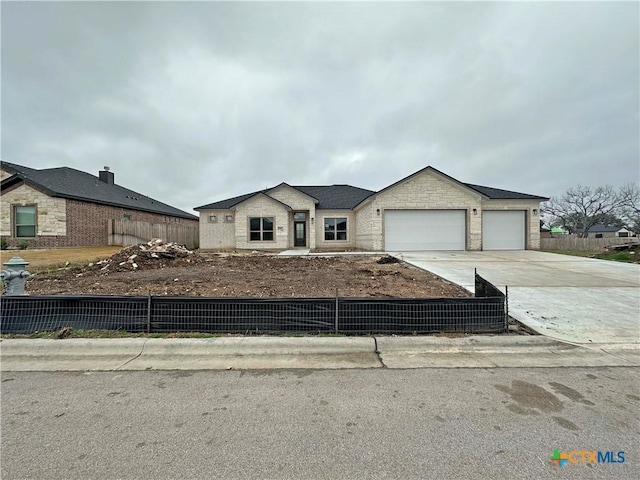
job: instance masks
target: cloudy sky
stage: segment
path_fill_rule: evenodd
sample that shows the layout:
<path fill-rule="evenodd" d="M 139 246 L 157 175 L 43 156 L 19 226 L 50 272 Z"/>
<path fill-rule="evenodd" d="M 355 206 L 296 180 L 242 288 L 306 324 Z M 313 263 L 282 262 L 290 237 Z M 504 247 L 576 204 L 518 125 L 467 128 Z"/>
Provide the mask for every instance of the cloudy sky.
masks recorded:
<path fill-rule="evenodd" d="M 639 2 L 552 3 L 325 3 L 1 2 L 2 91 L 2 160 L 36 168 L 67 166 L 96 174 L 105 164 L 111 167 L 119 184 L 190 212 L 193 207 L 285 182 L 302 185 L 345 183 L 376 190 L 429 165 L 465 182 L 547 196 L 559 195 L 573 185 L 619 185 L 640 179 Z"/>

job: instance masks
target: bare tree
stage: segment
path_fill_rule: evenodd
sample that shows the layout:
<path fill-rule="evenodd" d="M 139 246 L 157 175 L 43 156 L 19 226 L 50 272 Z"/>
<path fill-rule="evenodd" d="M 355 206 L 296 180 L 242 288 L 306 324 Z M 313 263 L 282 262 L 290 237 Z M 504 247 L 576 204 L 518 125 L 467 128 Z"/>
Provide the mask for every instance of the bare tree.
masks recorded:
<path fill-rule="evenodd" d="M 619 193 L 621 202 L 620 215 L 621 219 L 625 222 L 626 226 L 633 229 L 635 233 L 640 233 L 640 186 L 636 183 L 630 183 L 621 187 Z"/>
<path fill-rule="evenodd" d="M 582 237 L 586 237 L 590 228 L 596 224 L 604 221 L 619 212 L 624 202 L 621 194 L 611 186 L 593 187 L 579 185 L 570 189 L 560 197 L 552 197 L 544 207 L 544 212 L 555 218 L 553 223 L 565 228 L 571 233 L 576 233 Z"/>

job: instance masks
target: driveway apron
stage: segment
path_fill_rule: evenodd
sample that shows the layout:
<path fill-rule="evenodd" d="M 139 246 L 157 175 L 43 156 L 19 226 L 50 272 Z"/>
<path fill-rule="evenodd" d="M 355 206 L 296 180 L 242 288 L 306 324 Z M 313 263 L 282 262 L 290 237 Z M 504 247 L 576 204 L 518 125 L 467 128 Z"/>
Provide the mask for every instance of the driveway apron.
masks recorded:
<path fill-rule="evenodd" d="M 396 255 L 407 263 L 429 271 L 470 291 L 474 291 L 474 268 L 483 277 L 491 282 L 503 291 L 508 287 L 509 315 L 540 333 L 560 340 L 584 344 L 619 344 L 640 343 L 640 265 L 533 251 L 429 252 L 404 252 Z"/>

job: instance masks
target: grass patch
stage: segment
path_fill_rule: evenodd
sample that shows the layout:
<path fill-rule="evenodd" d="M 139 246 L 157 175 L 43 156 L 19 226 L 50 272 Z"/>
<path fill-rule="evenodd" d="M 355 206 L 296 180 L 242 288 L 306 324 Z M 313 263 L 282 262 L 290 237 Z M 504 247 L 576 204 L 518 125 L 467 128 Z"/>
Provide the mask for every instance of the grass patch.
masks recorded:
<path fill-rule="evenodd" d="M 16 251 L 17 250 L 2 250 L 0 254 L 0 260 L 3 264 L 15 255 L 20 256 L 29 263 L 26 269 L 32 273 L 53 271 L 64 267 L 81 266 L 93 262 L 106 259 L 123 248 L 119 246 L 94 246 L 90 247 L 61 248 L 55 249 L 32 249 Z"/>
<path fill-rule="evenodd" d="M 628 263 L 634 263 L 638 261 L 637 256 L 639 254 L 633 255 L 628 251 L 614 252 L 602 252 L 566 250 L 544 250 L 544 252 L 551 253 L 598 259 Z"/>

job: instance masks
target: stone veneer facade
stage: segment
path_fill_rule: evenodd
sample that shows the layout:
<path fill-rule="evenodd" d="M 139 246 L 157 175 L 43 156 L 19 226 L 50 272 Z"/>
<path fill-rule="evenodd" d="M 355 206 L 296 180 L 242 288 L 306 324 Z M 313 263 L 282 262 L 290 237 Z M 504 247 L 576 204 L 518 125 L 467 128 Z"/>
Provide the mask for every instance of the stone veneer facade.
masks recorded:
<path fill-rule="evenodd" d="M 246 200 L 229 210 L 200 210 L 200 248 L 205 249 L 232 249 L 279 250 L 293 248 L 293 214 L 297 211 L 307 212 L 307 248 L 334 249 L 356 248 L 362 250 L 383 251 L 385 247 L 384 230 L 385 210 L 407 209 L 460 210 L 465 212 L 466 250 L 482 250 L 482 212 L 486 210 L 517 210 L 525 212 L 526 232 L 526 249 L 540 249 L 539 218 L 540 200 L 488 200 L 481 194 L 436 171 L 431 169 L 419 172 L 372 196 L 352 210 L 329 210 L 317 209 L 313 199 L 284 183 L 265 194 L 259 194 Z M 275 239 L 271 242 L 249 242 L 248 237 L 248 217 L 275 217 Z M 347 217 L 347 241 L 324 241 L 324 219 L 328 217 Z M 220 220 L 226 214 L 233 214 L 235 223 L 230 224 Z M 212 214 L 217 215 L 217 222 L 211 223 L 207 218 Z"/>

